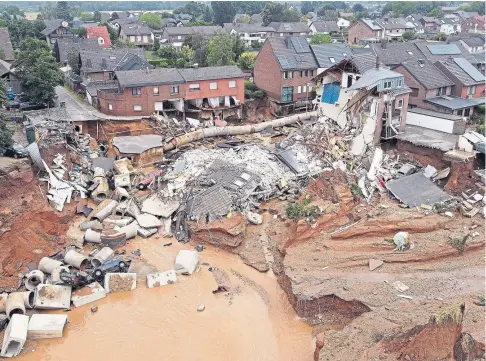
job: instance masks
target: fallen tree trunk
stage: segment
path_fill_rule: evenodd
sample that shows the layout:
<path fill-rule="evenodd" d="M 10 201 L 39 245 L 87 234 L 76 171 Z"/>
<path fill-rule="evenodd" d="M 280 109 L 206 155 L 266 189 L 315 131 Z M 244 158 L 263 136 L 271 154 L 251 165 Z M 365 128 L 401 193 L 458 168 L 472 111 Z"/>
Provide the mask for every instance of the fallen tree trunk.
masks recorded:
<path fill-rule="evenodd" d="M 311 116 L 317 116 L 317 111 L 311 111 L 313 112 L 301 113 L 265 122 L 240 126 L 213 127 L 205 128 L 177 137 L 164 145 L 164 152 L 172 150 L 180 146 L 205 138 L 219 136 L 228 136 L 250 134 L 260 132 L 269 127 L 275 128 L 287 125 L 299 121 L 310 119 Z"/>

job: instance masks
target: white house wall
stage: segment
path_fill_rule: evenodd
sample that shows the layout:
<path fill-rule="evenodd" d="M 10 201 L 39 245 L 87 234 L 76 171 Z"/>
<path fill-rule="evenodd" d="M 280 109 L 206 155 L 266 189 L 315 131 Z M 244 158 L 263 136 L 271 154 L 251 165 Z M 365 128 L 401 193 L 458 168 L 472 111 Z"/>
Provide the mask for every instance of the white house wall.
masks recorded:
<path fill-rule="evenodd" d="M 454 126 L 455 122 L 450 120 L 432 116 L 410 112 L 408 112 L 406 120 L 406 124 L 409 125 L 419 126 L 425 128 L 440 131 L 446 133 L 453 134 Z"/>

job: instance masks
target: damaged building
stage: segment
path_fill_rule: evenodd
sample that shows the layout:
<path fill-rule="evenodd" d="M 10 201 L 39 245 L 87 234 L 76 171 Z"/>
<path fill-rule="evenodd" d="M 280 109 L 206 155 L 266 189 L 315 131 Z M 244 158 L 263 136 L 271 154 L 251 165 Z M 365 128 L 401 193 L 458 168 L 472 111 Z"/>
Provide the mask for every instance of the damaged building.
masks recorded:
<path fill-rule="evenodd" d="M 134 71 L 116 71 L 114 78 L 117 87 L 113 89 L 98 89 L 99 108 L 102 113 L 116 115 L 145 116 L 157 113 L 172 115 L 191 115 L 203 119 L 224 119 L 230 117 L 237 119 L 242 118 L 242 105 L 244 101 L 244 73 L 236 66 L 181 69 L 168 68 L 150 69 Z"/>

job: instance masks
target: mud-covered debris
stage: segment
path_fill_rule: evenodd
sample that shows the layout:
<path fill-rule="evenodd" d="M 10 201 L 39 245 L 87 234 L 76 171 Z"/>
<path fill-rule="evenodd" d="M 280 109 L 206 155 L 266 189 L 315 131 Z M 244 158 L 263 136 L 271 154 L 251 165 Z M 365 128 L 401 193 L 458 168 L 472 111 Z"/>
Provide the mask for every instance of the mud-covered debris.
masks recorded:
<path fill-rule="evenodd" d="M 205 306 L 202 304 L 198 306 L 197 311 L 200 312 L 204 311 L 205 310 Z"/>
<path fill-rule="evenodd" d="M 247 220 L 251 223 L 257 225 L 258 225 L 262 224 L 263 220 L 263 218 L 260 214 L 253 212 L 247 212 L 246 215 Z"/>
<path fill-rule="evenodd" d="M 384 262 L 382 260 L 374 259 L 369 259 L 369 270 L 372 271 L 382 266 Z"/>
<path fill-rule="evenodd" d="M 409 236 L 408 232 L 397 232 L 393 238 L 393 242 L 396 246 L 396 250 L 403 251 L 410 248 L 409 240 Z"/>

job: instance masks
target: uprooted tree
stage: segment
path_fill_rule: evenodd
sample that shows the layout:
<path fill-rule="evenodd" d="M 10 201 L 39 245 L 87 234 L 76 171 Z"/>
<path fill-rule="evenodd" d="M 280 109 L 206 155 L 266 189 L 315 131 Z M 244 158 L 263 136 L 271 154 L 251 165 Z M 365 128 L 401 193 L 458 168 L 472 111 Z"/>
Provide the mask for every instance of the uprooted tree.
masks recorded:
<path fill-rule="evenodd" d="M 56 96 L 55 87 L 62 83 L 63 77 L 56 64 L 56 60 L 51 54 L 50 50 L 45 41 L 30 38 L 22 41 L 16 62 L 15 61 L 16 74 L 20 80 L 26 94 L 30 97 L 32 101 L 53 105 Z"/>

